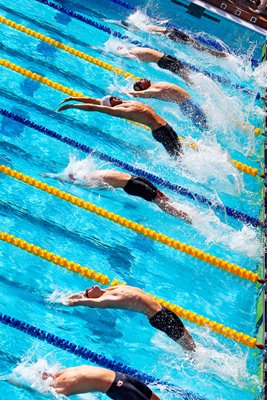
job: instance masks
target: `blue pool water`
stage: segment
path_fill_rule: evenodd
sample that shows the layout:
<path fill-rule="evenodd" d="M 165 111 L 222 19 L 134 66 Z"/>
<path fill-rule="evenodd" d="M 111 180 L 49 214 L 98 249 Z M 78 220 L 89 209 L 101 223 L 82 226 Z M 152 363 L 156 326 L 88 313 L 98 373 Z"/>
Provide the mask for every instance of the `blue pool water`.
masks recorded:
<path fill-rule="evenodd" d="M 198 51 L 143 32 L 126 32 L 130 37 L 178 57 L 205 70 L 230 79 L 233 84 L 242 84 L 253 93 L 249 95 L 232 87 L 217 83 L 201 74 L 193 74 L 194 86 L 189 88 L 180 78 L 149 64 L 121 58 L 107 51 L 116 45 L 107 34 L 35 1 L 11 1 L 7 3 L 2 0 L 0 4 L 1 15 L 136 75 L 150 78 L 154 81 L 166 80 L 184 87 L 206 110 L 211 130 L 205 135 L 180 113 L 176 105 L 152 99 L 147 102 L 182 135 L 198 143 L 199 152 L 186 148 L 180 166 L 170 159 L 147 131 L 126 121 L 95 113 L 84 113 L 72 110 L 60 114 L 55 112 L 64 94 L 1 66 L 1 88 L 0 107 L 135 166 L 146 170 L 201 195 L 258 218 L 261 210 L 262 180 L 238 172 L 228 160 L 228 156 L 256 168 L 261 168 L 262 137 L 254 137 L 253 128 L 243 130 L 242 121 L 256 127 L 261 126 L 263 117 L 260 106 L 253 101 L 260 86 L 246 59 L 248 55 L 259 59 L 263 36 L 223 20 L 218 23 L 196 19 L 171 2 L 149 5 L 150 13 L 179 25 L 196 33 L 201 32 L 224 43 L 233 51 L 242 51 L 243 56 L 218 59 Z M 151 327 L 144 316 L 121 310 L 71 309 L 49 300 L 52 293 L 80 291 L 93 283 L 80 276 L 0 241 L 0 263 L 1 311 L 142 371 L 213 400 L 231 399 L 254 400 L 260 391 L 258 372 L 261 355 L 258 350 L 251 350 L 194 324 L 186 323 L 199 348 L 193 361 L 171 340 Z M 55 253 L 114 278 L 121 280 L 232 328 L 256 337 L 255 309 L 260 290 L 256 285 L 135 233 L 109 221 L 6 176 L 0 175 L 2 197 L 0 203 L 1 229 Z M 221 212 L 215 212 L 202 204 L 166 189 L 160 188 L 174 201 L 184 204 L 195 217 L 193 226 L 165 214 L 154 205 L 128 195 L 120 189 L 105 191 L 78 187 L 48 179 L 49 184 L 174 238 L 253 271 L 257 270 L 262 258 L 260 230 L 243 224 Z M 123 78 L 11 28 L 1 23 L 1 57 L 86 95 L 99 98 L 112 91 L 119 95 L 124 86 L 130 91 L 131 83 Z M 39 180 L 42 172 L 61 172 L 67 165 L 71 154 L 82 160 L 83 153 L 1 115 L 0 162 Z M 25 359 L 64 366 L 80 365 L 83 360 L 1 325 L 1 375 L 8 374 L 19 364 L 25 373 Z M 122 20 L 128 17 L 127 10 L 107 0 L 99 1 L 62 1 L 63 6 L 125 34 L 124 29 L 109 23 L 104 19 Z M 27 391 L 4 381 L 0 381 L 0 399 L 42 399 L 44 395 L 34 391 Z M 159 387 L 154 387 L 161 399 L 182 398 Z M 93 157 L 96 169 L 114 167 Z M 131 1 L 132 5 L 145 6 L 143 1 Z M 83 398 L 105 398 L 94 393 Z M 103 47 L 106 42 L 104 51 L 94 50 L 90 46 Z"/>

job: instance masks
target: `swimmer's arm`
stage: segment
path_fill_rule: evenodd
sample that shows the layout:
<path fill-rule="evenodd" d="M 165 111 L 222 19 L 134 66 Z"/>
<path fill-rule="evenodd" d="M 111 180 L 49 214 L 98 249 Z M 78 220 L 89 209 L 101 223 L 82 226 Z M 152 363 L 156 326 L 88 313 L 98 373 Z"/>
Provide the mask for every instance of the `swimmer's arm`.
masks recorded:
<path fill-rule="evenodd" d="M 157 89 L 146 89 L 148 90 L 138 91 L 132 91 L 128 93 L 134 97 L 151 98 L 155 97 L 157 93 L 161 92 Z"/>
<path fill-rule="evenodd" d="M 135 55 L 130 53 L 126 54 L 121 54 L 119 53 L 120 56 L 126 58 L 131 59 L 135 59 L 136 61 L 137 57 Z"/>
<path fill-rule="evenodd" d="M 73 295 L 67 298 L 66 300 L 67 306 L 73 307 L 78 306 L 84 306 L 98 308 L 109 308 L 111 303 L 112 303 L 112 297 L 110 296 L 105 296 L 105 298 L 100 297 L 98 298 L 89 298 L 85 296 L 84 292 L 81 294 Z"/>
<path fill-rule="evenodd" d="M 102 100 L 89 97 L 74 97 L 70 96 L 72 97 L 68 97 L 62 100 L 59 104 L 62 104 L 66 102 L 73 101 L 78 101 L 82 103 L 91 104 L 96 104 L 100 105 Z"/>
<path fill-rule="evenodd" d="M 220 57 L 226 57 L 227 55 L 227 53 L 218 51 L 213 49 L 211 49 L 201 44 L 192 38 L 190 36 L 190 44 L 195 48 L 198 50 L 205 51 L 215 56 Z"/>

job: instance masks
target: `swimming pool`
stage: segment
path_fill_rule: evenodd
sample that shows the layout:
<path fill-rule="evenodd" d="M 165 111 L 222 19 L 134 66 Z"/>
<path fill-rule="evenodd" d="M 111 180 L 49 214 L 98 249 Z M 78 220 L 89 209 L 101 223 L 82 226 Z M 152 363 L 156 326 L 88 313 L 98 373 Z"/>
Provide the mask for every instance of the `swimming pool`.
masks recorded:
<path fill-rule="evenodd" d="M 54 112 L 66 94 L 51 87 L 2 65 L 2 72 L 0 108 L 72 139 L 131 165 L 140 168 L 215 202 L 219 202 L 255 218 L 260 218 L 262 179 L 246 174 L 242 175 L 228 160 L 228 156 L 260 170 L 262 138 L 254 135 L 252 127 L 248 132 L 236 121 L 244 121 L 256 127 L 262 124 L 261 106 L 253 101 L 258 89 L 246 59 L 218 59 L 187 47 L 140 32 L 126 32 L 131 38 L 177 56 L 189 63 L 230 80 L 232 86 L 220 84 L 200 74 L 194 74 L 194 87 L 189 87 L 178 77 L 151 65 L 121 58 L 110 52 L 117 43 L 110 39 L 102 52 L 88 46 L 103 46 L 109 38 L 108 34 L 37 1 L 29 2 L 18 1 L 7 4 L 1 0 L 1 16 L 138 76 L 147 76 L 154 80 L 167 80 L 183 87 L 205 107 L 212 133 L 205 135 L 180 113 L 176 105 L 149 99 L 149 104 L 183 136 L 198 142 L 198 152 L 186 146 L 183 160 L 179 166 L 168 157 L 147 131 L 126 121 L 95 113 L 84 113 L 73 110 L 61 113 Z M 254 399 L 261 392 L 258 374 L 261 353 L 190 322 L 185 321 L 199 347 L 194 361 L 190 360 L 175 343 L 149 326 L 144 316 L 120 310 L 70 309 L 54 302 L 50 295 L 69 290 L 73 292 L 82 290 L 94 282 L 9 244 L 1 240 L 1 312 L 50 332 L 105 356 L 210 399 Z M 127 283 L 252 337 L 256 336 L 256 303 L 261 291 L 260 286 L 190 256 L 5 175 L 1 173 L 1 230 L 75 262 Z M 196 218 L 193 226 L 165 214 L 151 204 L 118 190 L 101 191 L 79 187 L 40 177 L 41 172 L 60 172 L 68 165 L 70 153 L 81 159 L 86 155 L 78 150 L 6 116 L 1 115 L 1 163 L 23 173 L 175 239 L 252 271 L 257 271 L 261 261 L 261 231 L 229 216 L 226 212 L 214 211 L 202 203 L 162 186 L 162 190 L 172 199 L 187 206 Z M 112 91 L 119 94 L 123 86 L 131 89 L 132 81 L 6 25 L 1 23 L 1 58 L 88 96 L 102 97 Z M 8 374 L 24 356 L 33 361 L 47 359 L 49 364 L 59 363 L 63 366 L 80 365 L 81 359 L 1 324 L 1 375 Z M 167 6 L 153 5 L 154 14 L 197 32 L 207 32 L 234 50 L 245 49 L 247 39 L 255 49 L 253 57 L 259 59 L 263 36 L 235 26 L 231 38 L 229 32 L 230 22 L 222 20 L 218 23 L 195 19 L 170 2 Z M 100 3 L 64 1 L 64 8 L 76 11 L 90 19 L 125 34 L 125 29 L 109 23 L 104 19 L 124 20 L 129 13 L 117 4 L 105 0 Z M 40 399 L 44 395 L 34 392 L 29 392 L 1 381 L 1 392 L 5 398 Z M 161 398 L 187 398 L 156 386 Z M 91 157 L 97 168 L 114 168 L 108 162 Z M 233 85 L 244 85 L 252 94 L 236 89 Z M 130 2 L 143 7 L 145 2 Z M 93 394 L 87 398 L 102 396 Z"/>

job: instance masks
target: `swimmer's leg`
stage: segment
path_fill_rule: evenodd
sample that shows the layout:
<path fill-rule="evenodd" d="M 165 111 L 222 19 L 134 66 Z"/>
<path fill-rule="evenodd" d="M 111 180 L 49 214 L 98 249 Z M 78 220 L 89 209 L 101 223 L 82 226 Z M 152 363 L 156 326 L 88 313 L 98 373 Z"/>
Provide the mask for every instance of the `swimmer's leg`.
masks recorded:
<path fill-rule="evenodd" d="M 173 205 L 172 204 L 170 199 L 161 192 L 160 193 L 159 189 L 156 197 L 153 202 L 157 204 L 157 206 L 163 210 L 165 212 L 173 216 L 183 219 L 188 223 L 192 223 L 192 220 L 188 214 L 178 209 Z"/>

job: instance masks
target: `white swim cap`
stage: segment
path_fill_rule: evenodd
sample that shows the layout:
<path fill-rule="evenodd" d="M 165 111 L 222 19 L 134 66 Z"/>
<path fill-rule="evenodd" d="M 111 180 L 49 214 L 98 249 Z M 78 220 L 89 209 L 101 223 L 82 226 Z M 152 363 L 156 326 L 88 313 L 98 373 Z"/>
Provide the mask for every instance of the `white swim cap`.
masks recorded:
<path fill-rule="evenodd" d="M 110 99 L 113 97 L 110 95 L 106 95 L 108 96 L 104 96 L 101 100 L 101 105 L 106 106 L 112 107 L 111 106 Z"/>

